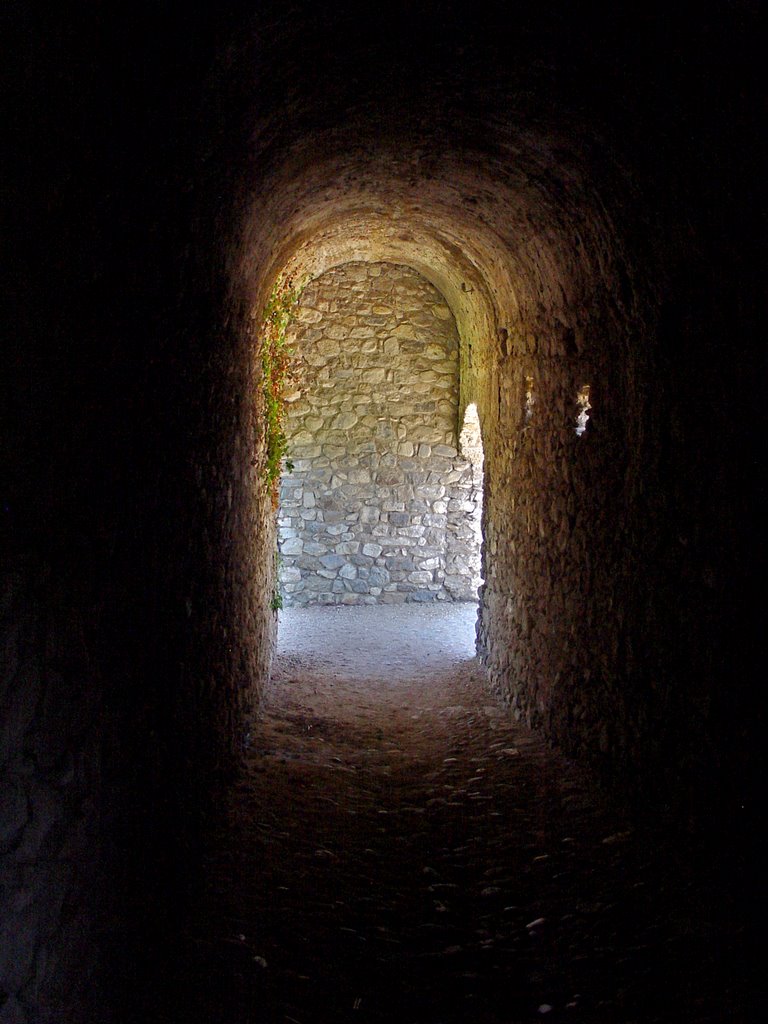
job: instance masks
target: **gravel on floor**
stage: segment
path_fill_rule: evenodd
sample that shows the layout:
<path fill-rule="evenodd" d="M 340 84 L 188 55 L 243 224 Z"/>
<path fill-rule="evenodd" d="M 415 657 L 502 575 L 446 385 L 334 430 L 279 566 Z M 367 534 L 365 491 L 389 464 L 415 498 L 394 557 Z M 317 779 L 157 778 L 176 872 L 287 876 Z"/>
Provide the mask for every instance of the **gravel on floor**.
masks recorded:
<path fill-rule="evenodd" d="M 551 750 L 513 718 L 489 690 L 474 652 L 474 605 L 428 606 L 297 609 L 281 613 L 279 649 L 271 682 L 254 725 L 246 766 L 232 793 L 225 821 L 209 838 L 205 890 L 192 905 L 178 985 L 189 1001 L 178 1021 L 232 1024 L 510 1024 L 540 1020 L 608 1024 L 680 1022 L 716 1024 L 746 1020 L 739 978 L 740 924 L 725 894 L 663 830 L 638 824 L 607 801 L 587 771 Z"/>

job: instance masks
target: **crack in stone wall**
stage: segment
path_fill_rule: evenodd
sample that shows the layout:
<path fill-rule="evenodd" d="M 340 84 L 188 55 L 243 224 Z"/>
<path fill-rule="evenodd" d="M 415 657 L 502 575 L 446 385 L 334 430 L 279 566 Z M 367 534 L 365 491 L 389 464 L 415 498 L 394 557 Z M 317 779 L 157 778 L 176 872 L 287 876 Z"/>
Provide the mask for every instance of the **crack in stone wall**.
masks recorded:
<path fill-rule="evenodd" d="M 460 455 L 457 446 L 459 338 L 453 314 L 438 290 L 408 267 L 385 263 L 346 263 L 318 277 L 304 291 L 289 336 L 301 360 L 301 388 L 288 395 L 288 442 L 294 471 L 284 474 L 281 484 L 280 526 L 281 584 L 285 604 L 389 604 L 443 600 L 475 600 L 478 586 L 479 542 L 474 522 L 481 503 L 481 483 L 472 464 Z"/>

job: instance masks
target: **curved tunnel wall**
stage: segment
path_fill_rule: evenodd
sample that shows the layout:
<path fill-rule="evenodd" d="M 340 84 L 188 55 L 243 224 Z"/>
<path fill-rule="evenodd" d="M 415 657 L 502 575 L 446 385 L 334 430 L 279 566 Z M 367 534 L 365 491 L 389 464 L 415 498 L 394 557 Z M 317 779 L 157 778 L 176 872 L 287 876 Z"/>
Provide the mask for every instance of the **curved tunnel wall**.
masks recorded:
<path fill-rule="evenodd" d="M 485 579 L 480 642 L 492 682 L 522 719 L 546 730 L 553 739 L 615 769 L 651 741 L 653 713 L 639 693 L 638 667 L 627 663 L 629 605 L 645 568 L 647 508 L 632 487 L 652 470 L 654 458 L 646 400 L 653 388 L 655 299 L 652 267 L 631 265 L 640 258 L 610 210 L 627 202 L 627 183 L 617 168 L 603 161 L 599 191 L 572 139 L 568 150 L 551 127 L 533 139 L 506 120 L 487 133 L 484 149 L 450 147 L 437 125 L 418 124 L 418 149 L 404 125 L 396 150 L 384 137 L 372 146 L 363 121 L 336 128 L 332 159 L 316 159 L 307 150 L 313 142 L 322 150 L 322 140 L 302 139 L 302 154 L 285 160 L 248 213 L 243 244 L 245 282 L 255 296 L 278 269 L 301 281 L 344 259 L 395 260 L 419 270 L 441 290 L 455 315 L 461 341 L 461 400 L 476 402 L 483 425 L 485 456 Z M 577 393 L 589 384 L 593 408 L 586 433 L 576 435 Z M 258 277 L 254 263 L 269 246 L 282 255 Z M 526 387 L 533 380 L 533 415 L 526 414 Z M 439 166 L 423 155 L 438 151 Z"/>
<path fill-rule="evenodd" d="M 266 81 L 257 69 L 247 88 L 283 97 L 277 115 L 263 97 L 246 120 L 248 141 L 233 181 L 228 260 L 237 308 L 258 314 L 278 272 L 306 281 L 345 261 L 399 262 L 423 275 L 444 295 L 456 319 L 461 345 L 461 408 L 474 401 L 481 415 L 485 453 L 486 582 L 481 642 L 492 680 L 520 716 L 572 752 L 581 752 L 608 775 L 645 786 L 682 787 L 677 772 L 682 761 L 688 796 L 712 749 L 696 737 L 713 734 L 715 708 L 727 703 L 721 660 L 703 657 L 694 605 L 701 605 L 711 628 L 715 593 L 727 583 L 729 555 L 716 549 L 724 502 L 708 502 L 705 481 L 732 475 L 718 430 L 693 412 L 698 401 L 707 402 L 730 357 L 717 341 L 700 248 L 691 249 L 679 208 L 687 178 L 643 161 L 658 105 L 627 121 L 625 107 L 595 98 L 579 104 L 527 57 L 485 76 L 480 62 L 445 63 L 431 81 L 411 74 L 383 89 L 377 60 L 346 81 L 347 58 L 331 61 L 329 86 L 318 96 L 303 77 L 312 64 L 312 45 L 303 34 L 302 66 L 284 40 L 242 43 L 240 67 L 279 69 Z M 697 331 L 712 359 L 688 364 L 675 356 Z M 679 409 L 693 437 L 691 470 L 680 462 Z M 592 406 L 586 432 L 577 435 L 578 393 L 588 384 Z"/>
<path fill-rule="evenodd" d="M 532 88 L 540 73 L 525 62 L 485 77 L 480 63 L 468 89 L 465 64 L 453 77 L 446 67 L 403 104 L 403 86 L 377 92 L 379 65 L 348 89 L 337 80 L 322 98 L 298 91 L 295 106 L 250 122 L 249 174 L 240 179 L 238 271 L 245 300 L 257 308 L 277 272 L 313 277 L 343 260 L 385 260 L 409 265 L 439 288 L 455 315 L 461 342 L 461 409 L 474 400 L 481 415 L 485 449 L 485 587 L 481 643 L 492 681 L 518 714 L 571 752 L 580 752 L 609 776 L 646 791 L 694 793 L 713 764 L 714 721 L 729 705 L 722 656 L 704 657 L 699 630 L 722 637 L 731 626 L 713 621 L 715 594 L 729 588 L 728 554 L 718 548 L 725 508 L 724 476 L 735 482 L 717 428 L 692 410 L 709 402 L 730 359 L 718 340 L 699 249 L 689 245 L 681 201 L 690 177 L 642 161 L 662 106 L 639 118 L 594 98 L 592 114 L 555 87 Z M 678 410 L 695 436 L 687 470 L 680 461 Z M 577 435 L 578 394 L 588 384 L 592 406 L 586 432 Z M 711 360 L 677 360 L 696 330 Z M 534 403 L 530 419 L 525 403 L 531 381 Z M 673 326 L 683 305 L 688 323 Z"/>

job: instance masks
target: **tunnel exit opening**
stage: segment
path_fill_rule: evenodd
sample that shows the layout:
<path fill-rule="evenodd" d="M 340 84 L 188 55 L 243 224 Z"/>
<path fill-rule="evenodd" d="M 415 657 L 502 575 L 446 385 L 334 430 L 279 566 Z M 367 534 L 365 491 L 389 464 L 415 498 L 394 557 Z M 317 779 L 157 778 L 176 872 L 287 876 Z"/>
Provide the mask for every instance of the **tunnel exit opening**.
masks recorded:
<path fill-rule="evenodd" d="M 482 524 L 483 502 L 483 480 L 484 456 L 481 427 L 476 403 L 469 403 L 465 410 L 462 428 L 459 437 L 459 447 L 460 453 L 470 466 L 472 487 L 462 511 L 466 512 L 466 517 L 459 525 L 460 537 L 459 551 L 466 552 L 467 573 L 471 576 L 471 587 L 476 597 L 483 583 L 482 552 L 483 537 Z"/>
<path fill-rule="evenodd" d="M 292 471 L 282 472 L 278 520 L 280 594 L 283 606 L 334 605 L 394 605 L 477 600 L 480 572 L 482 489 L 482 446 L 476 408 L 469 409 L 459 438 L 459 334 L 452 310 L 438 289 L 413 269 L 396 263 L 351 261 L 323 272 L 305 287 L 288 333 L 296 364 L 298 385 L 286 398 L 286 437 Z"/>

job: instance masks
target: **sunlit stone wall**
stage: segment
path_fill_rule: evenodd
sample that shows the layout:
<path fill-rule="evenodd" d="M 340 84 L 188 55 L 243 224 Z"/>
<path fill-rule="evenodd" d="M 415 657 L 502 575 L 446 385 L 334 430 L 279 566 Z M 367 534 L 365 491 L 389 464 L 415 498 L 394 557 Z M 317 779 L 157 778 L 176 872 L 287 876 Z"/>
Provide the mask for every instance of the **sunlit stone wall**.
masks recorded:
<path fill-rule="evenodd" d="M 452 312 L 439 292 L 421 276 L 406 267 L 385 263 L 347 263 L 322 275 L 305 288 L 290 336 L 299 358 L 298 388 L 288 396 L 288 433 L 293 472 L 283 475 L 279 526 L 283 601 L 292 604 L 346 604 L 475 599 L 480 542 L 472 524 L 482 498 L 471 466 L 457 451 L 458 389 L 458 335 Z"/>

